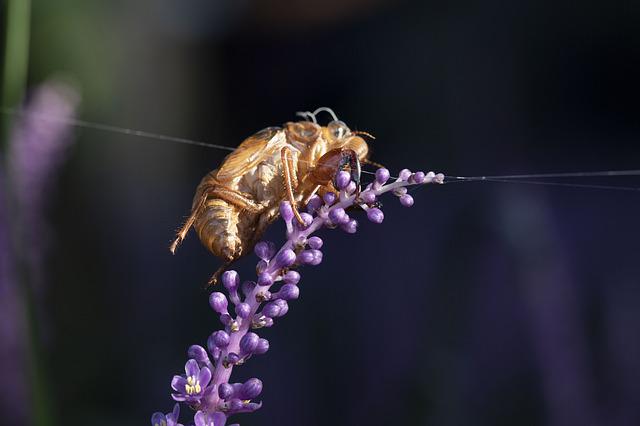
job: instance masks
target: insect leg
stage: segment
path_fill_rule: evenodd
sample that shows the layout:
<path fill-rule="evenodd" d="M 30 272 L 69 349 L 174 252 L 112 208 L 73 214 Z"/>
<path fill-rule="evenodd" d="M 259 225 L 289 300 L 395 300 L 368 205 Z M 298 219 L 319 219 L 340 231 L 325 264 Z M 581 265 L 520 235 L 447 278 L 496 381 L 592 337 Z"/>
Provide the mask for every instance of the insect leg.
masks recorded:
<path fill-rule="evenodd" d="M 196 206 L 192 210 L 191 214 L 184 224 L 177 233 L 176 237 L 172 243 L 169 249 L 172 254 L 174 254 L 178 246 L 185 238 L 187 233 L 191 227 L 194 223 L 197 216 L 204 205 L 206 201 L 208 195 L 205 191 L 201 196 Z"/>
<path fill-rule="evenodd" d="M 385 168 L 385 166 L 377 162 L 372 161 L 368 159 L 366 159 L 363 161 L 365 164 L 369 164 L 375 167 L 380 168 Z"/>
<path fill-rule="evenodd" d="M 281 157 L 284 177 L 284 182 L 288 200 L 291 205 L 296 218 L 300 224 L 304 224 L 304 222 L 298 211 L 296 201 L 293 192 L 293 187 L 297 185 L 297 178 L 290 149 L 287 147 L 283 147 L 281 151 Z"/>
<path fill-rule="evenodd" d="M 178 246 L 185 238 L 187 233 L 193 224 L 209 197 L 219 198 L 242 209 L 247 210 L 253 213 L 259 213 L 263 208 L 257 204 L 245 194 L 238 191 L 233 190 L 221 185 L 211 185 L 203 190 L 199 200 L 195 207 L 192 209 L 192 213 L 178 232 L 176 237 L 170 247 L 171 254 L 174 254 Z"/>

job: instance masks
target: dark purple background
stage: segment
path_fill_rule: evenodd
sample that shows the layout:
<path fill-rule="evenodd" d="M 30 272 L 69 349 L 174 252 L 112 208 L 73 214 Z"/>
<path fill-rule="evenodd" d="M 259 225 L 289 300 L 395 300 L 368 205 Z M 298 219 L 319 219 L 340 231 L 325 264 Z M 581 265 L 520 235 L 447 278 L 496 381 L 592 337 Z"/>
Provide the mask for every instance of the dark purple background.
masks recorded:
<path fill-rule="evenodd" d="M 350 127 L 374 133 L 373 157 L 396 173 L 404 167 L 461 175 L 628 169 L 640 165 L 640 10 L 630 2 L 520 2 L 324 1 L 279 0 L 270 2 L 136 1 L 96 6 L 68 0 L 55 11 L 43 1 L 34 2 L 32 83 L 61 69 L 74 77 L 85 94 L 82 118 L 233 146 L 258 129 L 294 119 L 295 111 L 330 105 Z M 324 231 L 325 261 L 320 267 L 302 270 L 301 298 L 275 327 L 261 333 L 271 341 L 271 350 L 233 373 L 238 380 L 256 376 L 264 380 L 263 409 L 236 419 L 243 425 L 631 425 L 640 423 L 640 295 L 639 194 L 492 183 L 468 183 L 417 189 L 414 208 L 404 209 L 391 197 L 385 204 L 386 221 L 380 226 L 363 221 L 358 235 Z M 188 345 L 203 342 L 218 326 L 202 286 L 219 264 L 191 234 L 174 258 L 167 249 L 174 230 L 190 209 L 192 194 L 201 177 L 221 162 L 224 152 L 80 129 L 74 150 L 61 176 L 49 217 L 56 239 L 49 256 L 48 287 L 43 309 L 45 364 L 50 384 L 54 425 L 143 425 L 154 410 L 170 411 L 169 381 L 182 370 Z M 243 280 L 253 277 L 254 257 L 237 265 Z M 277 223 L 267 236 L 277 243 L 283 241 L 283 227 Z M 579 182 L 639 184 L 637 180 Z"/>

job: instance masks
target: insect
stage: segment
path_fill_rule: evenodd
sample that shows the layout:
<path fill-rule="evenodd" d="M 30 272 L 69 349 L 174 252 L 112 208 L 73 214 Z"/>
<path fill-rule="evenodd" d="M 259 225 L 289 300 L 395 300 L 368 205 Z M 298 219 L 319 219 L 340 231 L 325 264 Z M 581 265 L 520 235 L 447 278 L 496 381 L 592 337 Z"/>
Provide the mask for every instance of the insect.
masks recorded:
<path fill-rule="evenodd" d="M 292 205 L 296 219 L 303 224 L 297 206 L 305 205 L 314 194 L 323 195 L 327 192 L 336 192 L 335 177 L 339 171 L 349 171 L 358 191 L 360 185 L 361 163 L 368 161 L 369 147 L 360 134 L 373 137 L 365 132 L 352 131 L 327 108 L 320 108 L 313 113 L 309 112 L 297 113 L 306 120 L 286 123 L 281 127 L 268 127 L 245 139 L 232 153 L 227 156 L 219 167 L 206 175 L 196 189 L 190 216 L 179 230 L 169 250 L 173 253 L 185 238 L 192 225 L 204 246 L 216 256 L 222 259 L 224 264 L 208 281 L 214 285 L 222 271 L 233 262 L 251 251 L 266 229 L 279 215 L 279 206 L 282 200 L 288 200 Z M 318 125 L 315 115 L 321 111 L 328 111 L 334 119 L 326 126 Z"/>

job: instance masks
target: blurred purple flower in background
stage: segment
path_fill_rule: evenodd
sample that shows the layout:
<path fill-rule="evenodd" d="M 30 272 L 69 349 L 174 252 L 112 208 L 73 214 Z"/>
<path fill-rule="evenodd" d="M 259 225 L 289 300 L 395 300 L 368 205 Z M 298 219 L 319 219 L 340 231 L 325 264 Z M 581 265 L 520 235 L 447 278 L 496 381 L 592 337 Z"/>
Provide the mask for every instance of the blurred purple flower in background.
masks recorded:
<path fill-rule="evenodd" d="M 294 212 L 289 202 L 281 202 L 280 213 L 286 225 L 287 242 L 276 252 L 273 242 L 259 242 L 254 251 L 260 259 L 256 267 L 258 276 L 256 281 L 246 281 L 241 284 L 239 274 L 234 270 L 225 271 L 221 280 L 228 293 L 214 292 L 209 297 L 209 305 L 217 313 L 224 328 L 213 333 L 207 341 L 208 352 L 202 346 L 194 345 L 189 348 L 184 376 L 174 376 L 171 383 L 173 400 L 184 402 L 197 411 L 194 418 L 195 426 L 224 426 L 228 417 L 235 414 L 257 411 L 263 403 L 254 401 L 262 392 L 263 382 L 254 377 L 242 383 L 233 383 L 229 381 L 234 366 L 240 366 L 253 356 L 263 354 L 269 350 L 269 342 L 250 330 L 273 326 L 274 322 L 288 312 L 289 302 L 298 298 L 300 275 L 295 269 L 304 265 L 317 265 L 321 263 L 323 240 L 311 234 L 323 228 L 333 229 L 339 227 L 348 233 L 355 233 L 358 223 L 347 214 L 346 209 L 354 206 L 365 210 L 369 220 L 375 223 L 381 223 L 385 216 L 378 206 L 377 197 L 389 191 L 399 198 L 402 205 L 408 207 L 413 206 L 413 200 L 406 190 L 406 186 L 443 182 L 444 178 L 442 174 L 402 171 L 394 182 L 388 183 L 390 175 L 387 169 L 377 169 L 375 180 L 359 193 L 348 172 L 339 172 L 335 179 L 340 194 L 328 193 L 322 198 L 315 196 L 308 203 L 306 213 L 300 213 L 305 225 L 294 222 Z M 151 420 L 152 426 L 157 426 L 161 413 L 154 413 Z M 233 315 L 230 311 L 230 301 L 233 306 Z"/>
<path fill-rule="evenodd" d="M 34 389 L 28 387 L 38 381 L 34 369 L 36 350 L 28 347 L 36 343 L 38 337 L 29 321 L 38 313 L 38 304 L 33 305 L 33 296 L 41 295 L 44 282 L 43 262 L 49 233 L 44 217 L 47 199 L 55 181 L 53 177 L 63 162 L 65 153 L 71 141 L 68 120 L 73 117 L 79 98 L 77 92 L 67 84 L 50 80 L 33 91 L 21 113 L 17 114 L 11 130 L 6 158 L 7 169 L 6 176 L 0 168 L 1 189 L 0 217 L 0 375 L 3 379 L 3 385 L 0 391 L 0 406 L 5 424 L 26 424 L 36 409 L 32 405 Z"/>

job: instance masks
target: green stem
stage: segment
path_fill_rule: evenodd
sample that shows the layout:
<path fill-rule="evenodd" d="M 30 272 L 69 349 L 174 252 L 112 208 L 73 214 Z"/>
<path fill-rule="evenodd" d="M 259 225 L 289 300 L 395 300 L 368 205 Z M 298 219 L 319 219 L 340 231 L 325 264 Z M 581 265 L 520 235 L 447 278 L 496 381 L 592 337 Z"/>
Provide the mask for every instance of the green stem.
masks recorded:
<path fill-rule="evenodd" d="M 1 107 L 15 107 L 22 99 L 26 85 L 28 73 L 30 26 L 30 20 L 31 0 L 7 0 L 5 13 L 6 25 L 4 56 L 4 64 L 2 72 Z M 8 139 L 10 118 L 6 115 L 2 121 L 2 148 L 8 150 L 9 141 Z"/>

